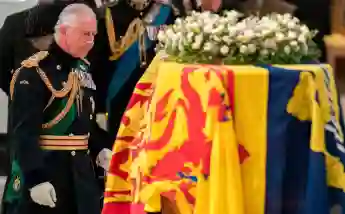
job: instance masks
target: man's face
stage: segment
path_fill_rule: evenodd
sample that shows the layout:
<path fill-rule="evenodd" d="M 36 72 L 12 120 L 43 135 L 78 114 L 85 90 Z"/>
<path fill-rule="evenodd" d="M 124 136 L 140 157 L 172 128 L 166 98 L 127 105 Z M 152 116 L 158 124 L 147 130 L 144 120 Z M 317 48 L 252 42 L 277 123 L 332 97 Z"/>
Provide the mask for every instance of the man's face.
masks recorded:
<path fill-rule="evenodd" d="M 82 58 L 86 56 L 93 46 L 94 42 L 94 38 L 97 32 L 97 22 L 95 17 L 78 17 L 78 20 L 75 21 L 75 25 L 71 26 L 66 26 L 65 32 L 61 34 L 61 39 L 65 40 L 63 41 L 64 44 L 67 52 L 73 56 L 76 57 Z"/>

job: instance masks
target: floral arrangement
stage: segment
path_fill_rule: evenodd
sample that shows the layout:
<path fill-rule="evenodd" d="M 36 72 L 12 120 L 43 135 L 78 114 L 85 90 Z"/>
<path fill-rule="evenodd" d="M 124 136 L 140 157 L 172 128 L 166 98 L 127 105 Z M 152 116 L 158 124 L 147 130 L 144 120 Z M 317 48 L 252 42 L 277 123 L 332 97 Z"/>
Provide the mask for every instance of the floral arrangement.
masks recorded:
<path fill-rule="evenodd" d="M 320 56 L 320 52 L 313 40 L 317 32 L 309 29 L 306 25 L 302 24 L 299 19 L 289 14 L 282 15 L 273 13 L 262 17 L 256 16 L 243 17 L 243 15 L 235 11 L 227 11 L 220 15 L 207 12 L 194 12 L 182 19 L 180 18 L 176 19 L 174 24 L 166 27 L 160 30 L 157 37 L 159 42 L 157 48 L 166 52 L 170 59 L 181 62 L 196 63 L 212 63 L 235 64 L 299 64 L 316 60 Z"/>

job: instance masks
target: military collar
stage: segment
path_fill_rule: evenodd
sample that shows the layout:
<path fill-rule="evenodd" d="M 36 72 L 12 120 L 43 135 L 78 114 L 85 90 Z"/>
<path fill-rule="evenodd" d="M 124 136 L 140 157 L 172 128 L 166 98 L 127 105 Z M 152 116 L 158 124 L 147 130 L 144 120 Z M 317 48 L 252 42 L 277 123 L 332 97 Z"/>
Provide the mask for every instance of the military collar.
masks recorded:
<path fill-rule="evenodd" d="M 81 60 L 78 58 L 76 58 L 67 53 L 63 50 L 54 42 L 53 42 L 50 47 L 49 50 L 49 55 L 53 57 L 57 65 L 56 64 L 56 69 L 59 70 L 66 70 L 67 72 L 71 71 L 69 69 L 74 66 L 78 60 Z"/>

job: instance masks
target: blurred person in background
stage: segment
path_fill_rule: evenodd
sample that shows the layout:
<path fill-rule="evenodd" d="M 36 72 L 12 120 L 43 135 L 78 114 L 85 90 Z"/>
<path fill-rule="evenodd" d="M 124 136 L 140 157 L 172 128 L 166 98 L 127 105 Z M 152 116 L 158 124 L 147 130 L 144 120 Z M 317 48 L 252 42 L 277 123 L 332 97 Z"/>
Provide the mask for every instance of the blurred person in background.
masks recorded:
<path fill-rule="evenodd" d="M 331 0 L 287 0 L 298 7 L 297 8 L 294 14 L 297 17 L 303 22 L 311 29 L 317 29 L 318 33 L 314 40 L 318 44 L 322 51 L 322 55 L 320 59 L 321 63 L 326 61 L 326 50 L 323 38 L 325 35 L 329 35 L 331 32 Z"/>

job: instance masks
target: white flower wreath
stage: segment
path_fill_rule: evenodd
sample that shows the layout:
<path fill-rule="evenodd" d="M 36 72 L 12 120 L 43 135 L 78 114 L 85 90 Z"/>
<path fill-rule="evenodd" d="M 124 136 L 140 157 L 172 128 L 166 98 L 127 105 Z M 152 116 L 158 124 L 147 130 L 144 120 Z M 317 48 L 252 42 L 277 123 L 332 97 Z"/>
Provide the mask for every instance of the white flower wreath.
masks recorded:
<path fill-rule="evenodd" d="M 163 29 L 158 33 L 158 49 L 163 50 L 167 53 L 170 59 L 182 62 L 197 63 L 212 63 L 220 60 L 225 64 L 251 64 L 258 63 L 281 64 L 299 64 L 305 62 L 316 60 L 319 56 L 320 52 L 313 40 L 317 31 L 312 31 L 305 25 L 300 23 L 299 19 L 289 14 L 282 15 L 273 13 L 262 17 L 256 16 L 243 17 L 243 15 L 236 11 L 227 11 L 220 15 L 207 12 L 193 12 L 188 16 L 183 19 L 178 18 L 173 25 Z"/>

